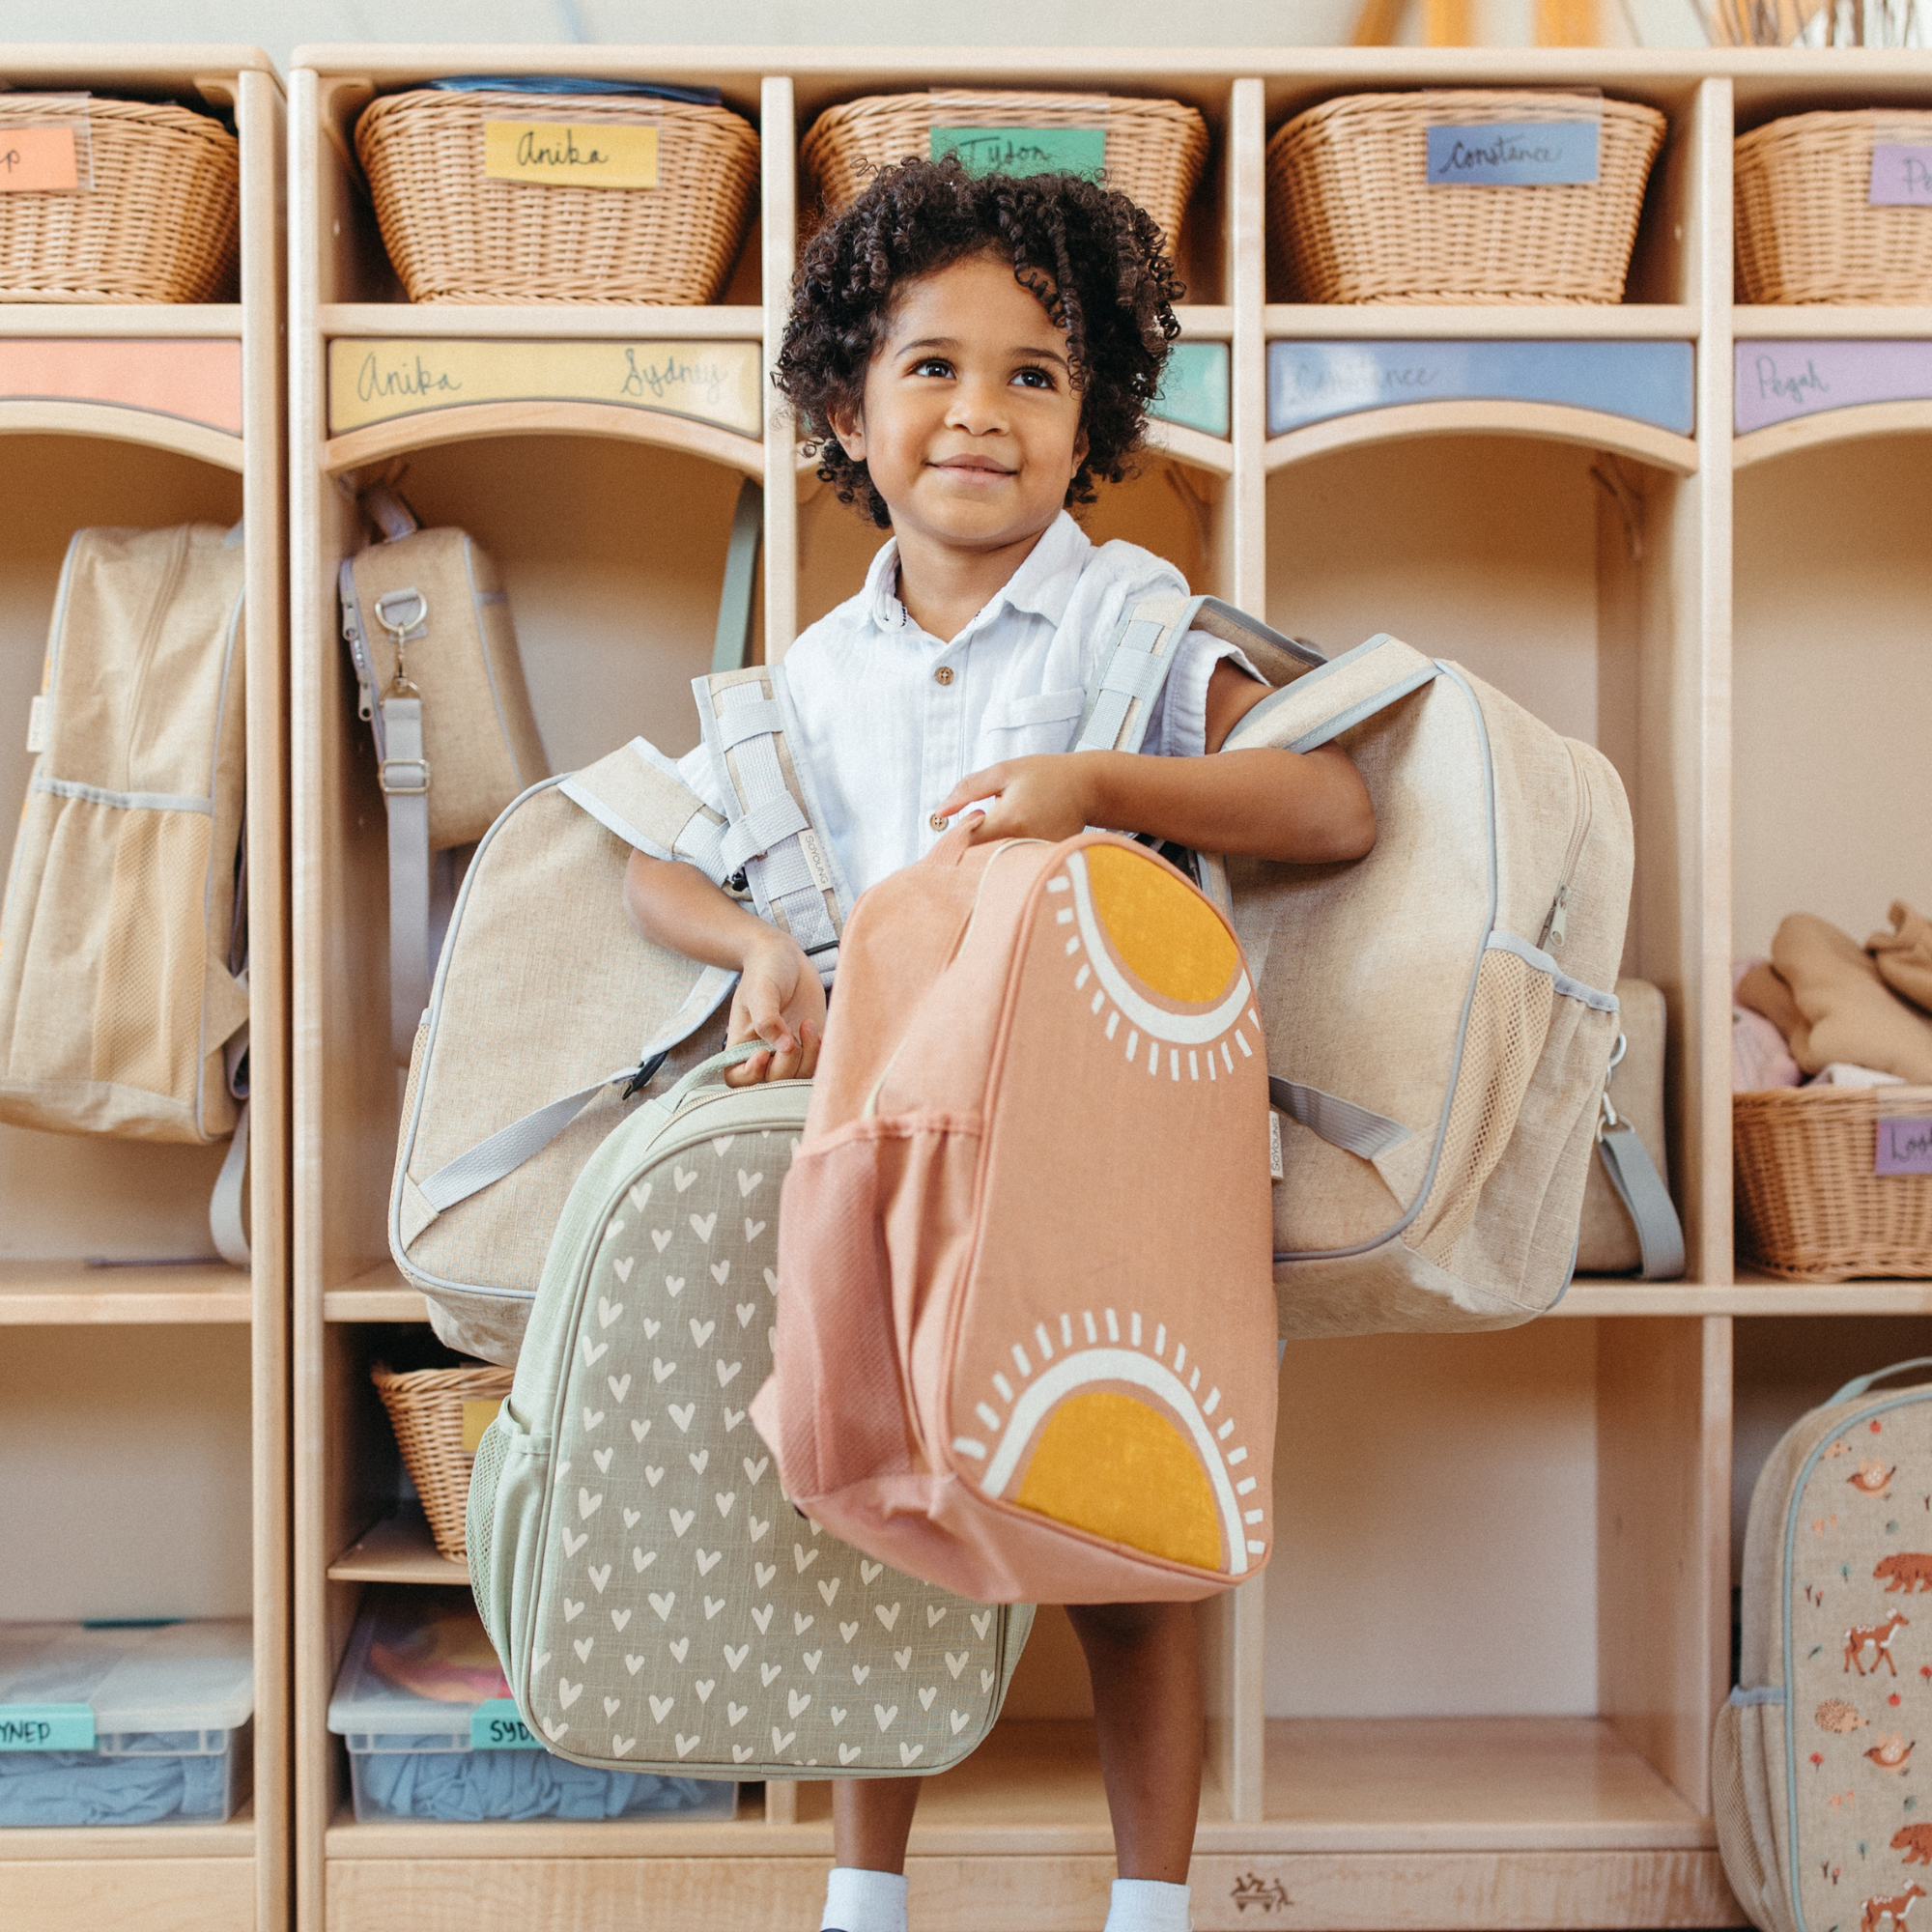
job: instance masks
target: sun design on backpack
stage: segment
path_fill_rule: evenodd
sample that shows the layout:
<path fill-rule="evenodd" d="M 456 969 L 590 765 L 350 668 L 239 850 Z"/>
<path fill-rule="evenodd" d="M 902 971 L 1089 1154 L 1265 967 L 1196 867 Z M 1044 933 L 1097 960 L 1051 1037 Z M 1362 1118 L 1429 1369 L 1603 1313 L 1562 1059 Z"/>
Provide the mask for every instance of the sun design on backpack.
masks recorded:
<path fill-rule="evenodd" d="M 1238 944 L 1206 899 L 1161 864 L 1131 847 L 1094 843 L 1069 854 L 1065 868 L 1046 880 L 1046 893 L 1068 896 L 1055 911 L 1056 927 L 1070 927 L 1065 944 L 1076 990 L 1083 995 L 1103 1038 L 1151 1077 L 1218 1085 L 1254 1052 L 1262 1035 Z"/>
<path fill-rule="evenodd" d="M 1016 1378 L 998 1371 L 990 1378 L 995 1403 L 981 1399 L 975 1411 L 991 1441 L 962 1435 L 952 1442 L 954 1452 L 983 1465 L 982 1492 L 1098 1536 L 1203 1571 L 1240 1575 L 1265 1550 L 1264 1510 L 1253 1501 L 1259 1485 L 1234 1417 L 1221 1412 L 1223 1392 L 1212 1382 L 1202 1396 L 1202 1369 L 1163 1324 L 1107 1307 L 1037 1323 L 1031 1337 L 1010 1350 Z"/>

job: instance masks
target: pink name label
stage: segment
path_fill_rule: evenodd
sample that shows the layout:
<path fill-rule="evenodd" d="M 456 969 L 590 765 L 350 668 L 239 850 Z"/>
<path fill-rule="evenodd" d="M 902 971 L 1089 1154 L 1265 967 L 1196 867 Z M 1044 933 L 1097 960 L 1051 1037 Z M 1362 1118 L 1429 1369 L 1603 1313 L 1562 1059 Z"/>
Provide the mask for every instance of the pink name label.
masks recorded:
<path fill-rule="evenodd" d="M 1895 143 L 1874 143 L 1872 153 L 1867 204 L 1871 206 L 1932 206 L 1932 146 Z"/>
<path fill-rule="evenodd" d="M 1932 1175 L 1932 1119 L 1918 1118 L 1881 1119 L 1877 1123 L 1875 1172 L 1879 1176 L 1916 1176 Z"/>

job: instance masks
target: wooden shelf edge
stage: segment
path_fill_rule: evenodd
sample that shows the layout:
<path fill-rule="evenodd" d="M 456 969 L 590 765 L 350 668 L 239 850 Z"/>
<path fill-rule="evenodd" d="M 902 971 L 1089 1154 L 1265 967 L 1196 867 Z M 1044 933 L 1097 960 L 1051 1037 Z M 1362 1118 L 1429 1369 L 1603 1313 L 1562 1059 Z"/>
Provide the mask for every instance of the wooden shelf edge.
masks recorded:
<path fill-rule="evenodd" d="M 1696 340 L 1699 335 L 1699 310 L 1690 304 L 1561 305 L 1423 305 L 1268 303 L 1264 310 L 1264 332 L 1268 340 L 1350 339 Z"/>
<path fill-rule="evenodd" d="M 1737 341 L 1794 339 L 1913 339 L 1932 337 L 1932 307 L 1918 305 L 1884 306 L 1872 305 L 1803 304 L 1755 305 L 1738 304 L 1732 310 L 1733 336 Z"/>
<path fill-rule="evenodd" d="M 0 399 L 0 435 L 26 434 L 84 436 L 142 444 L 166 450 L 240 473 L 243 467 L 243 439 L 198 423 L 139 409 L 64 400 Z"/>
<path fill-rule="evenodd" d="M 101 339 L 240 338 L 243 332 L 243 312 L 241 303 L 173 304 L 122 304 L 0 303 L 0 339 Z"/>
<path fill-rule="evenodd" d="M 1461 399 L 1397 405 L 1333 417 L 1270 438 L 1264 446 L 1264 469 L 1270 474 L 1288 466 L 1351 448 L 1404 440 L 1451 435 L 1493 435 L 1557 440 L 1606 451 L 1681 475 L 1695 473 L 1699 460 L 1695 440 L 1632 419 L 1570 406 L 1518 401 Z"/>
<path fill-rule="evenodd" d="M 332 475 L 428 446 L 507 436 L 539 435 L 598 437 L 634 441 L 699 456 L 759 480 L 764 476 L 765 459 L 762 441 L 692 419 L 620 405 L 544 401 L 491 403 L 427 411 L 375 424 L 332 438 L 322 446 L 321 467 Z"/>
<path fill-rule="evenodd" d="M 1856 1280 L 1843 1283 L 1791 1283 L 1769 1280 L 1744 1281 L 1726 1285 L 1598 1279 L 1576 1282 L 1550 1315 L 1587 1318 L 1611 1317 L 1891 1316 L 1932 1314 L 1932 1281 Z"/>
<path fill-rule="evenodd" d="M 83 1260 L 0 1262 L 0 1326 L 61 1326 L 107 1323 L 247 1323 L 252 1320 L 253 1286 L 247 1273 L 215 1261 L 173 1265 L 89 1266 Z"/>
<path fill-rule="evenodd" d="M 253 1858 L 255 1851 L 255 1827 L 252 1804 L 245 1804 L 237 1816 L 220 1825 L 195 1824 L 115 1827 L 36 1827 L 0 1829 L 0 1866 L 12 1861 L 81 1861 L 163 1859 Z"/>
<path fill-rule="evenodd" d="M 372 1524 L 327 1568 L 328 1580 L 469 1586 L 470 1580 L 466 1562 L 442 1556 L 437 1548 L 420 1503 L 411 1503 Z"/>
<path fill-rule="evenodd" d="M 762 340 L 764 312 L 756 305 L 699 306 L 551 303 L 480 304 L 398 302 L 325 303 L 318 310 L 318 327 L 324 337 L 361 336 L 418 339 L 453 338 L 493 340 L 633 339 Z"/>
<path fill-rule="evenodd" d="M 1767 460 L 1832 443 L 1932 431 L 1932 398 L 1877 402 L 1818 412 L 1734 437 L 1732 447 L 1733 468 L 1741 469 Z"/>

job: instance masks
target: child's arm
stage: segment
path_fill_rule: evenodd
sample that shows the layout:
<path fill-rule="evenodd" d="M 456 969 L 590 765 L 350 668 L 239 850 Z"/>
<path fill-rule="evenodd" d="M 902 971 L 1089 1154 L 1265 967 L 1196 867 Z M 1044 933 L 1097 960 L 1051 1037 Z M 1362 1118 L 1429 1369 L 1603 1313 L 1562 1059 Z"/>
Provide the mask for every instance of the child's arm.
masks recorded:
<path fill-rule="evenodd" d="M 827 1003 L 819 977 L 794 940 L 731 898 L 692 867 L 634 852 L 628 864 L 624 891 L 626 909 L 641 935 L 654 943 L 701 962 L 737 970 L 741 976 L 732 1003 L 727 1037 L 731 1044 L 756 1037 L 772 1050 L 754 1055 L 723 1076 L 733 1087 L 766 1080 L 811 1076 L 823 1035 Z"/>
<path fill-rule="evenodd" d="M 1303 755 L 1271 747 L 1217 753 L 1237 720 L 1270 692 L 1224 661 L 1215 668 L 1208 689 L 1207 744 L 1212 756 L 1178 758 L 1105 752 L 1039 755 L 1009 760 L 964 778 L 938 810 L 948 818 L 978 799 L 995 799 L 974 833 L 974 842 L 1013 837 L 1069 838 L 1091 823 L 1149 834 L 1201 850 L 1299 863 L 1348 862 L 1364 856 L 1376 841 L 1375 814 L 1366 787 L 1349 755 L 1332 743 Z"/>

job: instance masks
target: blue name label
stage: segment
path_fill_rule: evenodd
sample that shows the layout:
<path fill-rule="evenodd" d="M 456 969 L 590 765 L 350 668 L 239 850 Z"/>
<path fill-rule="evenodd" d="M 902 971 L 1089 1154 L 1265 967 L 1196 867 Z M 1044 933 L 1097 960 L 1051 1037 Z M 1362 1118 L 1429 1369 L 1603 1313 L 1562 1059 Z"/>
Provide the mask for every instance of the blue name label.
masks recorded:
<path fill-rule="evenodd" d="M 0 1752 L 47 1750 L 91 1751 L 96 1746 L 95 1717 L 91 1705 L 78 1704 L 0 1704 Z"/>
<path fill-rule="evenodd" d="M 1499 123 L 1471 126 L 1435 124 L 1427 128 L 1429 185 L 1516 185 L 1594 184 L 1598 181 L 1600 122 L 1595 119 L 1547 123 Z"/>
<path fill-rule="evenodd" d="M 472 1749 L 523 1749 L 539 1747 L 539 1740 L 523 1724 L 515 1700 L 501 1698 L 485 1701 L 475 1709 L 470 1719 L 470 1742 Z"/>

